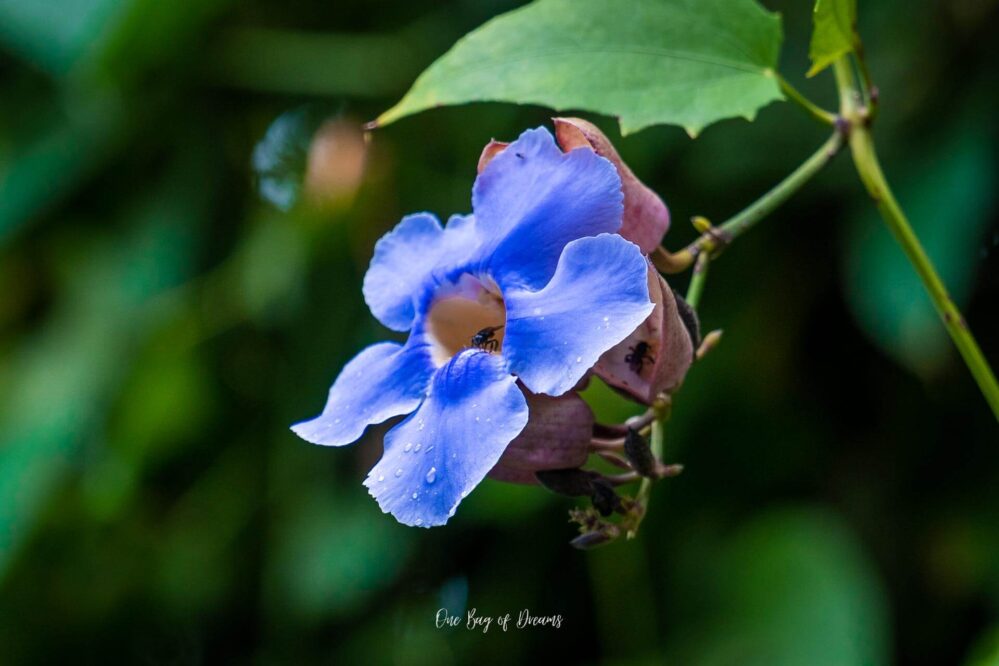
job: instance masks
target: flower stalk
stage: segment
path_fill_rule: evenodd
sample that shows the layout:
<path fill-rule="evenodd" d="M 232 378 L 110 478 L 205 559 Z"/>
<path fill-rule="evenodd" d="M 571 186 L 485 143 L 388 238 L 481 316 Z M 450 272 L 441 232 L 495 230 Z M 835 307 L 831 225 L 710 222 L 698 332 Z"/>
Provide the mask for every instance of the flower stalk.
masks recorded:
<path fill-rule="evenodd" d="M 842 116 L 850 122 L 849 144 L 853 159 L 860 178 L 890 231 L 916 272 L 947 330 L 994 414 L 999 421 L 999 383 L 957 306 L 953 301 L 895 197 L 882 171 L 869 128 L 870 121 L 869 108 L 861 104 L 849 59 L 843 57 L 833 65 L 840 95 Z"/>
<path fill-rule="evenodd" d="M 821 123 L 832 126 L 836 123 L 836 115 L 820 107 L 812 102 L 795 88 L 782 76 L 776 72 L 776 78 L 780 88 L 788 100 L 796 104 L 800 107 L 811 117 Z"/>
<path fill-rule="evenodd" d="M 676 253 L 670 253 L 660 246 L 652 256 L 653 262 L 659 270 L 665 273 L 677 273 L 688 269 L 702 252 L 714 255 L 780 206 L 828 164 L 839 152 L 846 141 L 846 126 L 842 123 L 837 123 L 835 131 L 819 149 L 783 180 L 753 203 L 717 227 L 710 227 L 685 248 Z"/>
<path fill-rule="evenodd" d="M 698 307 L 707 277 L 710 263 L 710 253 L 705 252 L 698 255 L 694 268 L 686 295 L 684 299 L 690 307 L 696 311 Z"/>
<path fill-rule="evenodd" d="M 650 447 L 654 459 L 658 461 L 662 460 L 665 437 L 665 424 L 668 420 L 671 413 L 672 401 L 669 396 L 663 395 L 652 406 L 654 418 L 651 424 Z M 637 534 L 641 523 L 646 513 L 654 479 L 643 476 L 634 500 L 634 506 L 633 511 L 634 519 L 628 527 L 626 534 L 628 539 L 633 539 Z"/>

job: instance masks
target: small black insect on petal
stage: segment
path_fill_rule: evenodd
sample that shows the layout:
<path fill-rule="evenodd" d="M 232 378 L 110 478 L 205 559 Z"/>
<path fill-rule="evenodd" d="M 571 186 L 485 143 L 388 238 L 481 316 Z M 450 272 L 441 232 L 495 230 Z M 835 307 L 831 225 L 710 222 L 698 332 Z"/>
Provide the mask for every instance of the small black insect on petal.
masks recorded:
<path fill-rule="evenodd" d="M 471 339 L 470 343 L 473 347 L 487 351 L 494 352 L 498 351 L 499 345 L 499 341 L 494 338 L 495 332 L 503 328 L 502 324 L 501 326 L 487 327 L 479 330 Z"/>
<path fill-rule="evenodd" d="M 636 374 L 640 374 L 646 362 L 654 364 L 655 360 L 649 353 L 650 349 L 649 343 L 640 340 L 636 345 L 629 347 L 630 353 L 626 355 L 624 360 L 628 363 L 631 370 Z"/>

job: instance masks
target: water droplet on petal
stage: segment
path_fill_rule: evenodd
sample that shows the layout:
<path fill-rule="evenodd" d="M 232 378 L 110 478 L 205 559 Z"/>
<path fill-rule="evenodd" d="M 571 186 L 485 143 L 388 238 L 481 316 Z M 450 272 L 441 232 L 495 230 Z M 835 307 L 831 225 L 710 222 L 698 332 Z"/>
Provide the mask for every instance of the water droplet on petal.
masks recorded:
<path fill-rule="evenodd" d="M 419 526 L 422 525 L 423 521 L 422 519 L 416 519 L 415 524 L 415 525 Z"/>
<path fill-rule="evenodd" d="M 397 478 L 402 476 L 403 470 L 400 468 L 398 468 L 395 473 L 395 477 Z"/>
<path fill-rule="evenodd" d="M 603 319 L 604 322 L 608 322 L 609 321 L 609 317 L 608 316 L 604 316 Z"/>
<path fill-rule="evenodd" d="M 379 475 L 378 477 L 378 481 L 383 483 L 385 478 L 384 475 Z"/>
<path fill-rule="evenodd" d="M 410 443 L 407 443 L 404 447 L 404 451 L 407 452 L 411 451 L 413 447 L 413 445 L 410 441 Z"/>
<path fill-rule="evenodd" d="M 581 357 L 577 357 L 576 359 L 576 363 L 581 363 L 582 359 Z"/>
<path fill-rule="evenodd" d="M 418 497 L 418 493 L 416 492 L 414 492 L 411 497 L 412 497 L 413 500 L 416 500 Z"/>
<path fill-rule="evenodd" d="M 426 475 L 426 483 L 431 484 L 435 482 L 436 476 L 436 468 L 432 466 Z"/>
<path fill-rule="evenodd" d="M 435 447 L 432 445 L 427 448 L 426 453 L 428 453 Z"/>
<path fill-rule="evenodd" d="M 336 418 L 334 421 L 335 424 L 339 424 L 341 422 L 341 418 Z"/>
<path fill-rule="evenodd" d="M 415 446 L 414 450 L 418 452 L 419 451 L 421 450 L 422 445 L 419 443 L 418 442 Z"/>

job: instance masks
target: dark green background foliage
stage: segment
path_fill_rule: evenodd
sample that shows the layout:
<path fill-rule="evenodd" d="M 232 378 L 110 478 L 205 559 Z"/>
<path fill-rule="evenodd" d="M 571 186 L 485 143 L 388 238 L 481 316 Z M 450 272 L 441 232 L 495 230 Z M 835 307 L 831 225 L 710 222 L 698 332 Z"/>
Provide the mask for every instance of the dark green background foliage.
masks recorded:
<path fill-rule="evenodd" d="M 483 143 L 548 121 L 545 109 L 485 104 L 422 113 L 374 134 L 359 188 L 333 168 L 346 193 L 318 207 L 301 201 L 284 213 L 260 199 L 252 152 L 276 117 L 293 110 L 290 139 L 263 157 L 265 182 L 297 192 L 296 178 L 315 118 L 338 114 L 333 164 L 357 164 L 348 130 L 395 104 L 418 73 L 461 35 L 518 3 L 494 0 L 354 2 L 190 0 L 0 0 L 0 659 L 1 663 L 517 663 L 530 657 L 560 663 L 801 664 L 996 664 L 999 656 L 999 449 L 996 424 L 869 204 L 844 157 L 715 265 L 700 313 L 705 327 L 726 329 L 723 344 L 688 376 L 668 427 L 667 458 L 687 465 L 683 476 L 658 485 L 640 539 L 585 554 L 568 548 L 567 502 L 538 489 L 485 482 L 442 530 L 406 529 L 380 513 L 359 482 L 378 455 L 379 428 L 354 448 L 334 451 L 304 444 L 286 426 L 316 412 L 341 365 L 367 343 L 387 337 L 363 305 L 359 286 L 375 240 L 408 211 L 467 212 L 476 159 Z M 890 177 L 994 366 L 999 362 L 999 230 L 995 207 L 999 5 L 993 0 L 860 2 L 860 25 L 884 107 L 876 130 Z M 634 170 L 665 197 L 674 215 L 671 248 L 691 240 L 690 214 L 723 219 L 764 191 L 819 145 L 827 133 L 790 105 L 773 104 L 754 122 L 724 121 L 693 142 L 678 128 L 651 128 L 617 143 Z M 781 70 L 808 93 L 832 106 L 831 73 L 807 80 L 810 3 L 773 1 L 786 23 Z M 454 612 L 563 614 L 563 628 L 481 633 L 434 628 L 434 613 L 443 606 Z M 604 418 L 629 415 L 628 405 L 599 391 L 593 397 Z M 614 120 L 596 119 L 615 136 Z"/>

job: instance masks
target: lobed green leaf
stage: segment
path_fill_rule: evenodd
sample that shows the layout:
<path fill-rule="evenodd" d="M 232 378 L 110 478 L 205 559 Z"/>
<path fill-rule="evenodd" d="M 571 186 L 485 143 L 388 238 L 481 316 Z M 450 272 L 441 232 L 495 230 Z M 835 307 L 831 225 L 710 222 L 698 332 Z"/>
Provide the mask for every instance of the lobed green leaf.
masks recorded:
<path fill-rule="evenodd" d="M 813 32 L 808 53 L 813 64 L 806 76 L 811 77 L 822 71 L 840 57 L 854 51 L 858 43 L 856 32 L 856 0 L 816 0 L 813 15 Z"/>
<path fill-rule="evenodd" d="M 752 121 L 759 108 L 782 97 L 774 74 L 782 37 L 781 19 L 752 0 L 542 0 L 495 18 L 464 37 L 422 74 L 402 100 L 375 120 L 378 126 L 433 107 L 480 101 L 494 101 L 543 105 L 559 110 L 580 109 L 619 117 L 623 135 L 657 124 L 681 125 L 692 137 L 714 121 L 740 116 Z"/>

